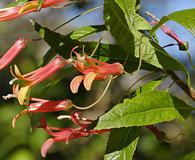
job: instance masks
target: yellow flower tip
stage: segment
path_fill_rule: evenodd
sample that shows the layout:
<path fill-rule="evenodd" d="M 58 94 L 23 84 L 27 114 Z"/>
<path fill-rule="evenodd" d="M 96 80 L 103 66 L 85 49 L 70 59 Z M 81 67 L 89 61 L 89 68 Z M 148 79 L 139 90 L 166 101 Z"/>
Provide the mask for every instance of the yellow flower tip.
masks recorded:
<path fill-rule="evenodd" d="M 30 91 L 30 85 L 29 87 L 28 85 L 23 87 L 19 90 L 18 95 L 18 100 L 21 105 L 23 105 L 24 104 L 26 99 L 27 99 L 27 95 Z"/>
<path fill-rule="evenodd" d="M 14 72 L 16 76 L 16 77 L 20 78 L 23 77 L 20 71 L 19 72 L 19 67 L 18 69 L 17 65 L 14 65 Z"/>
<path fill-rule="evenodd" d="M 22 14 L 31 10 L 39 8 L 38 7 L 38 3 L 36 0 L 35 2 L 31 2 L 26 4 L 27 5 L 22 6 L 20 10 L 19 9 L 19 14 Z"/>

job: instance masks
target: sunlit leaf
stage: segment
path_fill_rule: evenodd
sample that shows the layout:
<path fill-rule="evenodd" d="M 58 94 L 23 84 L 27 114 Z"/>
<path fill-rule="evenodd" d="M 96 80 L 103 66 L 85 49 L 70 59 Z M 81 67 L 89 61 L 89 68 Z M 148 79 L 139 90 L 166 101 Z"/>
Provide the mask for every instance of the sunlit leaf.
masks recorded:
<path fill-rule="evenodd" d="M 131 128 L 127 128 L 113 129 L 111 133 L 110 134 L 106 149 L 106 152 L 104 158 L 106 160 L 114 160 L 112 159 L 119 160 L 131 160 L 133 157 L 133 155 L 137 145 L 139 137 L 139 129 L 141 128 L 135 127 L 129 127 Z"/>
<path fill-rule="evenodd" d="M 106 0 L 104 4 L 104 19 L 109 31 L 110 31 L 116 40 L 119 45 L 124 49 L 126 50 L 129 55 L 130 56 L 134 56 L 138 58 L 159 68 L 161 68 L 161 66 L 159 63 L 152 45 L 150 43 L 149 39 L 143 34 L 138 30 L 149 30 L 150 26 L 146 21 L 141 19 L 141 18 L 137 19 L 136 17 L 139 17 L 131 8 L 132 4 L 131 1 L 120 1 Z M 127 7 L 129 6 L 130 8 Z M 135 23 L 138 22 L 140 23 Z M 141 60 L 140 63 L 141 65 Z"/>
<path fill-rule="evenodd" d="M 85 52 L 89 54 L 92 53 L 97 45 L 97 42 L 92 42 L 94 41 L 87 42 L 79 41 L 79 39 L 89 35 L 89 33 L 94 33 L 94 30 L 92 30 L 91 27 L 86 27 L 84 30 L 86 31 L 85 32 L 81 32 L 83 31 L 82 27 L 81 30 L 77 28 L 77 35 L 73 32 L 67 35 L 62 35 L 56 32 L 52 31 L 45 27 L 44 27 L 37 23 L 33 22 L 35 29 L 43 40 L 45 40 L 51 48 L 45 55 L 41 64 L 46 64 L 50 60 L 57 54 L 59 54 L 66 58 L 69 58 L 72 48 L 76 46 L 81 46 L 77 51 L 83 53 L 82 46 L 86 46 L 85 47 Z M 106 57 L 113 61 L 120 61 L 125 62 L 123 61 L 131 62 L 131 64 L 129 63 L 124 67 L 128 71 L 133 71 L 138 67 L 139 59 L 133 56 L 129 56 L 127 52 L 121 47 L 119 45 L 109 44 L 100 43 L 95 55 L 96 56 Z M 155 67 L 152 63 L 148 63 L 143 60 L 141 68 L 144 68 L 150 70 L 160 70 L 159 68 Z M 92 32 L 88 32 L 87 33 L 86 28 L 90 28 Z M 73 37 L 78 39 L 73 39 L 72 40 L 71 35 L 75 35 Z M 130 66 L 127 65 L 130 64 Z"/>
<path fill-rule="evenodd" d="M 192 108 L 180 100 L 175 97 L 173 97 L 168 93 L 166 92 L 153 91 L 145 93 L 144 93 L 137 96 L 135 98 L 129 99 L 124 100 L 124 102 L 115 106 L 115 107 L 105 114 L 99 118 L 98 125 L 97 123 L 96 129 L 115 128 L 125 127 L 138 126 L 142 126 L 149 125 L 166 121 L 169 121 L 174 119 L 178 119 L 183 120 L 188 117 L 192 110 Z"/>

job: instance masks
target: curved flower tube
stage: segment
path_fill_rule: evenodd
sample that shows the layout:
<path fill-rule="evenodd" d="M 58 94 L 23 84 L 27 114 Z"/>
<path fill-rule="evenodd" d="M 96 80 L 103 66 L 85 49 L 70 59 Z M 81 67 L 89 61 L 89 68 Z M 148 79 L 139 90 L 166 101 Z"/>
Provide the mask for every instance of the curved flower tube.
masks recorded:
<path fill-rule="evenodd" d="M 9 65 L 16 56 L 27 46 L 27 41 L 29 41 L 23 38 L 21 38 L 17 40 L 13 45 L 0 59 L 0 70 L 4 69 L 7 65 Z"/>
<path fill-rule="evenodd" d="M 164 24 L 160 26 L 160 29 L 166 34 L 177 42 L 179 47 L 179 50 L 185 51 L 188 50 L 189 46 L 188 42 L 181 40 L 177 34 L 170 28 L 166 25 Z M 157 18 L 152 14 L 148 12 L 145 13 L 153 19 L 154 20 L 150 23 L 153 24 L 157 24 L 160 20 Z"/>
<path fill-rule="evenodd" d="M 36 85 L 48 78 L 64 67 L 66 63 L 63 57 L 57 56 L 56 58 L 45 66 L 38 69 L 29 73 L 22 75 L 16 65 L 14 67 L 14 71 L 11 67 L 11 73 L 16 79 L 23 80 L 25 82 L 25 86 L 27 86 L 27 85 L 31 87 Z"/>
<path fill-rule="evenodd" d="M 63 100 L 58 100 L 54 101 L 43 99 L 34 98 L 30 98 L 31 101 L 34 101 L 28 105 L 26 109 L 22 110 L 20 113 L 15 116 L 14 117 L 12 121 L 12 126 L 14 129 L 17 120 L 23 115 L 30 113 L 47 113 L 52 112 L 65 111 L 69 110 L 72 106 L 72 102 L 71 101 L 67 99 Z"/>
<path fill-rule="evenodd" d="M 38 5 L 38 0 L 32 0 L 34 1 L 30 1 L 24 4 L 24 5 L 12 7 L 1 9 L 0 10 L 0 21 L 6 21 L 15 19 L 20 17 L 29 13 L 38 11 L 39 3 Z M 43 4 L 42 4 L 41 8 L 45 8 L 53 6 L 59 4 L 63 2 L 66 2 L 71 3 L 70 1 L 66 0 L 44 0 Z"/>
<path fill-rule="evenodd" d="M 52 145 L 55 142 L 64 142 L 68 143 L 68 141 L 74 139 L 84 137 L 95 134 L 99 134 L 112 131 L 111 130 L 111 129 L 93 130 L 88 129 L 88 127 L 92 124 L 90 123 L 94 121 L 92 120 L 86 119 L 82 117 L 81 113 L 75 112 L 74 111 L 71 115 L 71 119 L 73 123 L 79 126 L 78 128 L 64 128 L 50 127 L 48 126 L 46 121 L 45 118 L 42 118 L 41 121 L 41 126 L 36 127 L 39 128 L 43 128 L 47 133 L 53 137 L 54 138 L 50 138 L 43 143 L 41 150 L 41 155 L 45 158 L 48 151 L 48 150 Z"/>
<path fill-rule="evenodd" d="M 29 73 L 22 75 L 19 70 L 17 66 L 15 64 L 14 69 L 10 67 L 10 71 L 11 73 L 15 78 L 10 81 L 10 84 L 14 83 L 14 81 L 18 80 L 22 80 L 24 83 L 21 88 L 20 88 L 18 84 L 14 84 L 13 87 L 13 93 L 14 95 L 12 97 L 16 97 L 21 105 L 25 104 L 26 95 L 28 94 L 31 88 L 32 87 L 40 83 L 53 75 L 60 70 L 65 66 L 66 62 L 64 58 L 60 56 L 57 56 L 56 58 L 45 66 L 38 69 Z M 7 99 L 11 97 L 11 95 L 10 93 L 9 95 L 4 97 L 4 99 Z"/>

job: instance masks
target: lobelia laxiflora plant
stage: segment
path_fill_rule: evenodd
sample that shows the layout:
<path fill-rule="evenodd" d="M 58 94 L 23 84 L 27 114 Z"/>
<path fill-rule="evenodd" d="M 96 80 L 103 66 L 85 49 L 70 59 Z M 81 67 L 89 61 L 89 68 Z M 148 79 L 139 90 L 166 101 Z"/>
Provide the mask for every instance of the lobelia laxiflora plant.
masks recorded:
<path fill-rule="evenodd" d="M 43 129 L 50 137 L 43 144 L 41 148 L 41 153 L 42 157 L 46 157 L 50 148 L 54 143 L 59 142 L 67 144 L 73 142 L 71 140 L 98 134 L 109 133 L 108 142 L 106 147 L 105 160 L 118 159 L 126 159 L 131 160 L 136 149 L 138 141 L 140 137 L 140 129 L 144 127 L 151 131 L 155 135 L 158 140 L 170 142 L 170 138 L 162 131 L 158 124 L 176 119 L 183 121 L 189 117 L 193 109 L 191 104 L 180 95 L 171 92 L 172 87 L 177 85 L 182 91 L 183 97 L 187 97 L 194 102 L 194 90 L 191 84 L 191 76 L 187 69 L 183 64 L 172 57 L 163 49 L 166 47 L 171 47 L 172 43 L 161 47 L 153 30 L 160 28 L 164 33 L 176 41 L 180 51 L 188 51 L 188 43 L 184 41 L 171 29 L 163 23 L 169 20 L 173 20 L 182 25 L 187 29 L 194 34 L 195 24 L 191 24 L 186 17 L 193 17 L 195 13 L 195 9 L 173 13 L 160 20 L 147 11 L 147 15 L 154 19 L 150 23 L 138 14 L 139 5 L 139 1 L 133 0 L 125 0 L 121 1 L 113 0 L 104 0 L 104 18 L 105 24 L 101 25 L 92 25 L 77 29 L 66 35 L 62 35 L 42 26 L 35 22 L 33 24 L 41 39 L 48 43 L 53 53 L 49 52 L 42 58 L 43 63 L 33 71 L 25 74 L 21 73 L 17 65 L 10 66 L 10 72 L 13 77 L 10 81 L 13 93 L 3 96 L 3 99 L 16 98 L 23 109 L 12 118 L 12 127 L 17 128 L 16 121 L 26 115 L 30 118 L 39 114 L 53 114 L 57 120 L 69 119 L 73 126 L 64 127 L 71 123 L 67 123 L 62 127 L 55 127 L 48 125 L 50 123 L 45 116 L 37 124 L 32 126 L 33 129 Z M 96 81 L 105 81 L 107 84 L 102 94 L 90 105 L 84 107 L 75 104 L 72 98 L 72 93 L 67 98 L 62 94 L 63 99 L 53 98 L 46 99 L 44 91 L 41 98 L 35 98 L 33 91 L 41 82 L 46 88 L 51 84 L 55 86 L 60 80 L 65 79 L 70 72 L 74 71 L 78 74 L 72 78 L 67 89 L 76 96 L 80 92 L 79 87 L 83 85 L 85 89 L 84 91 L 90 93 L 92 87 L 99 87 Z M 58 8 L 86 0 L 39 0 L 23 1 L 18 0 L 16 6 L 0 9 L 0 21 L 9 21 L 30 13 L 40 11 L 40 9 L 51 7 Z M 124 80 L 118 85 L 114 85 L 114 90 L 120 94 L 118 99 L 112 92 L 110 96 L 112 102 L 107 106 L 107 110 L 102 112 L 96 119 L 85 118 L 80 110 L 84 111 L 96 106 L 103 98 L 106 98 L 105 93 L 109 88 L 112 81 L 118 77 L 129 77 L 130 81 Z M 0 71 L 9 65 L 18 54 L 32 42 L 40 39 L 19 38 L 13 45 L 0 59 Z M 84 41 L 80 40 L 92 34 L 108 30 L 115 40 L 115 44 L 107 42 L 102 43 L 100 38 L 100 42 Z M 182 71 L 186 77 L 186 81 L 180 78 L 174 71 Z M 84 15 L 100 7 L 96 7 L 79 15 Z M 56 30 L 79 16 L 77 16 L 59 26 Z M 80 46 L 84 46 L 88 52 L 80 51 Z M 146 74 L 142 74 L 140 69 L 145 70 Z M 165 83 L 169 83 L 166 87 L 162 87 Z M 153 29 L 151 25 L 156 25 Z"/>

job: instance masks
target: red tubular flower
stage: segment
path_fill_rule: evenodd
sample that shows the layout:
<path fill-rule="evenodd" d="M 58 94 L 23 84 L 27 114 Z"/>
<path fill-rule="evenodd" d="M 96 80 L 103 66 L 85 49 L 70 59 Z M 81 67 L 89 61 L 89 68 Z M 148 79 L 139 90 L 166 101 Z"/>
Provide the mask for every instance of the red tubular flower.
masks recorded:
<path fill-rule="evenodd" d="M 31 72 L 24 75 L 22 75 L 16 65 L 14 68 L 14 72 L 11 67 L 11 71 L 12 75 L 18 79 L 22 80 L 26 82 L 26 87 L 27 85 L 31 87 L 36 85 L 48 78 L 64 67 L 66 63 L 63 57 L 57 56 L 55 59 L 45 66 L 36 70 Z"/>
<path fill-rule="evenodd" d="M 11 84 L 16 80 L 21 80 L 25 82 L 23 86 L 19 89 L 19 86 L 17 85 L 13 85 L 13 89 L 14 97 L 17 97 L 19 101 L 20 104 L 23 105 L 27 95 L 31 87 L 32 87 L 40 83 L 56 73 L 58 71 L 64 67 L 66 63 L 63 57 L 57 56 L 55 59 L 45 66 L 36 70 L 31 72 L 24 75 L 22 75 L 16 65 L 14 67 L 14 71 L 11 67 L 11 74 L 15 77 L 14 79 L 10 81 L 10 85 Z"/>
<path fill-rule="evenodd" d="M 41 151 L 41 155 L 45 158 L 48 150 L 54 142 L 66 142 L 66 143 L 70 140 L 82 137 L 85 137 L 94 134 L 100 134 L 106 132 L 110 132 L 111 130 L 111 129 L 93 130 L 88 130 L 87 127 L 91 124 L 92 120 L 86 119 L 81 117 L 81 114 L 77 112 L 73 112 L 73 113 L 71 116 L 72 121 L 77 125 L 80 127 L 76 128 L 63 128 L 49 127 L 47 124 L 45 118 L 41 119 L 41 126 L 38 126 L 44 129 L 47 133 L 53 137 L 54 138 L 49 138 L 42 146 Z"/>
<path fill-rule="evenodd" d="M 182 41 L 174 31 L 170 29 L 167 25 L 164 24 L 160 26 L 161 30 L 170 37 L 174 39 L 176 41 L 177 41 L 179 48 L 179 50 L 188 50 L 189 46 L 188 47 L 188 42 Z M 157 18 L 152 14 L 148 12 L 146 12 L 147 15 L 154 19 L 151 23 L 152 24 L 157 24 L 159 21 L 159 19 Z"/>
<path fill-rule="evenodd" d="M 10 49 L 1 57 L 0 62 L 0 70 L 1 70 L 11 63 L 12 60 L 24 49 L 27 45 L 27 40 L 23 38 L 19 39 L 18 39 Z"/>
<path fill-rule="evenodd" d="M 124 71 L 123 65 L 117 62 L 112 64 L 102 62 L 93 58 L 89 58 L 86 54 L 84 57 L 82 57 L 77 53 L 73 51 L 76 55 L 77 57 L 77 61 L 73 61 L 72 63 L 77 70 L 84 74 L 84 75 L 77 76 L 71 81 L 70 88 L 73 94 L 78 92 L 78 89 L 82 81 L 83 81 L 85 89 L 89 91 L 94 80 L 104 80 L 110 75 L 119 75 L 123 73 Z"/>
<path fill-rule="evenodd" d="M 169 27 L 164 24 L 160 27 L 163 32 L 172 38 L 176 41 L 177 41 L 179 48 L 179 50 L 187 50 L 188 48 L 188 43 L 181 40 L 174 31 L 172 31 Z"/>
<path fill-rule="evenodd" d="M 32 0 L 34 1 L 30 1 L 21 6 L 10 7 L 8 8 L 0 9 L 0 21 L 6 21 L 18 18 L 26 14 L 37 11 L 38 9 L 38 0 Z M 45 8 L 53 6 L 63 2 L 69 1 L 67 0 L 44 0 L 43 4 L 42 4 L 41 8 Z"/>
<path fill-rule="evenodd" d="M 36 113 L 53 112 L 62 111 L 69 110 L 71 108 L 72 104 L 73 103 L 69 100 L 68 99 L 62 100 L 50 101 L 50 100 L 34 99 L 33 97 L 33 100 L 37 100 L 37 102 L 31 103 L 29 105 L 28 112 L 32 113 Z"/>
<path fill-rule="evenodd" d="M 30 113 L 46 113 L 51 112 L 66 111 L 70 109 L 72 105 L 72 103 L 71 101 L 67 99 L 63 100 L 59 100 L 53 101 L 42 99 L 34 98 L 30 98 L 31 101 L 35 101 L 34 102 L 29 104 L 27 107 L 27 109 L 25 109 L 15 116 L 12 121 L 12 126 L 14 129 L 16 121 L 21 117 L 21 115 L 27 114 Z"/>

